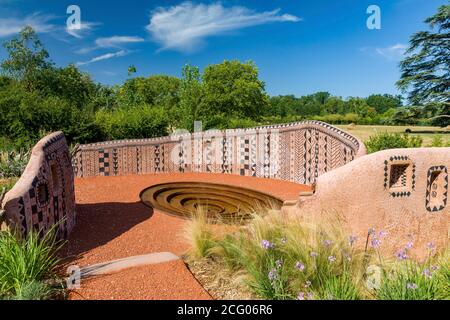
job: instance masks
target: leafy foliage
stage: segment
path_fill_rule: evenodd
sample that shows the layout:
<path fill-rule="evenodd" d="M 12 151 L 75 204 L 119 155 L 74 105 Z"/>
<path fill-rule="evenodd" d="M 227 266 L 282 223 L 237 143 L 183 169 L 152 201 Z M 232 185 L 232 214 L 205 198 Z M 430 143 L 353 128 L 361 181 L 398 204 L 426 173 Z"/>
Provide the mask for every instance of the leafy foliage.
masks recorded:
<path fill-rule="evenodd" d="M 16 177 L 20 176 L 24 170 L 28 162 L 30 156 L 29 152 L 5 151 L 0 151 L 0 179 L 4 179 Z"/>
<path fill-rule="evenodd" d="M 324 92 L 298 97 L 292 95 L 269 97 L 265 91 L 265 83 L 260 80 L 257 66 L 252 62 L 226 61 L 206 66 L 202 74 L 198 67 L 187 64 L 182 68 L 182 78 L 164 75 L 154 75 L 147 77 L 131 77 L 137 70 L 132 64 L 128 69 L 129 78 L 121 85 L 105 86 L 94 82 L 88 74 L 80 71 L 76 66 L 55 67 L 34 30 L 28 27 L 20 32 L 19 36 L 5 43 L 8 55 L 1 64 L 0 89 L 0 150 L 30 148 L 44 135 L 50 132 L 60 130 L 64 132 L 69 143 L 88 143 L 109 139 L 144 138 L 165 135 L 179 129 L 194 130 L 194 121 L 202 121 L 203 129 L 220 129 L 245 127 L 313 119 L 335 124 L 427 124 L 430 119 L 444 119 L 438 115 L 446 112 L 438 102 L 429 103 L 425 107 L 403 106 L 401 97 L 385 94 L 375 94 L 366 98 L 350 97 L 346 99 Z"/>
<path fill-rule="evenodd" d="M 369 140 L 365 143 L 368 151 L 370 153 L 388 149 L 403 148 L 419 148 L 422 144 L 422 138 L 418 136 L 410 136 L 406 134 L 392 133 L 383 132 L 369 138 Z"/>
<path fill-rule="evenodd" d="M 382 299 L 406 300 L 421 299 L 449 299 L 449 252 L 430 252 L 428 259 L 422 263 L 407 259 L 396 263 L 384 259 L 378 248 L 382 242 L 374 242 L 386 236 L 382 230 L 377 233 L 373 229 L 368 231 L 367 239 L 361 239 L 345 233 L 339 219 L 329 217 L 323 220 L 299 218 L 292 220 L 283 219 L 278 211 L 263 211 L 246 225 L 232 229 L 222 230 L 215 226 L 210 225 L 200 216 L 188 224 L 186 230 L 191 246 L 190 259 L 205 259 L 224 267 L 233 275 L 239 276 L 248 287 L 258 296 L 264 299 L 337 300 Z M 373 267 L 380 270 L 380 278 L 372 274 Z M 370 248 L 363 245 L 366 241 L 371 243 Z"/>
<path fill-rule="evenodd" d="M 10 76 L 15 79 L 23 81 L 27 90 L 34 90 L 33 86 L 37 78 L 40 71 L 50 68 L 51 64 L 47 60 L 49 56 L 48 52 L 45 50 L 36 33 L 31 27 L 27 26 L 21 30 L 19 38 L 12 39 L 10 42 L 6 42 L 4 46 L 10 57 L 2 62 L 1 67 L 5 74 Z"/>
<path fill-rule="evenodd" d="M 450 75 L 449 71 L 450 65 L 450 5 L 442 5 L 436 14 L 430 17 L 425 20 L 434 31 L 423 31 L 415 33 L 410 40 L 410 45 L 406 52 L 407 56 L 400 64 L 401 72 L 402 70 L 401 78 L 397 83 L 398 87 L 406 93 L 410 87 L 409 96 L 411 102 L 416 105 L 432 105 L 435 109 L 435 116 L 444 116 L 442 117 L 437 117 L 434 122 L 443 126 L 450 124 Z"/>
<path fill-rule="evenodd" d="M 45 281 L 55 277 L 54 270 L 59 261 L 56 255 L 56 251 L 60 248 L 61 244 L 57 243 L 55 235 L 56 226 L 41 238 L 37 232 L 30 232 L 26 238 L 21 238 L 9 231 L 0 231 L 0 297 L 13 298 L 37 298 L 35 299 L 47 298 L 52 289 Z"/>

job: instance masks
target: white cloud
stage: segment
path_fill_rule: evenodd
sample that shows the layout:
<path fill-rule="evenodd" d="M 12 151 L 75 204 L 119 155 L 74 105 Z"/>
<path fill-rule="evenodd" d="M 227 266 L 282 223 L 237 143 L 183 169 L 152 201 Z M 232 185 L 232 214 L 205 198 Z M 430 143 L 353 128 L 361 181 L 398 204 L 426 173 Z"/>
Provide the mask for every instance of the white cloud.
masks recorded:
<path fill-rule="evenodd" d="M 106 60 L 114 58 L 121 57 L 128 55 L 132 51 L 123 50 L 122 50 L 115 52 L 111 53 L 107 53 L 93 58 L 87 61 L 83 62 L 79 62 L 78 61 L 77 66 L 81 66 L 86 65 L 100 61 Z"/>
<path fill-rule="evenodd" d="M 66 32 L 76 38 L 80 39 L 84 37 L 90 33 L 96 26 L 100 25 L 100 23 L 94 22 L 81 22 L 80 24 L 80 28 L 78 29 L 68 28 L 66 25 Z"/>
<path fill-rule="evenodd" d="M 95 50 L 105 48 L 122 48 L 126 45 L 132 43 L 137 43 L 146 41 L 142 37 L 134 36 L 112 36 L 110 37 L 105 37 L 99 38 L 95 40 L 95 46 L 82 48 L 76 51 L 76 53 L 81 54 L 86 54 Z"/>
<path fill-rule="evenodd" d="M 388 47 L 380 48 L 376 48 L 376 52 L 379 56 L 380 55 L 389 60 L 400 60 L 402 59 L 406 49 L 407 49 L 407 45 L 399 43 Z"/>
<path fill-rule="evenodd" d="M 150 23 L 146 28 L 150 33 L 155 41 L 159 43 L 163 49 L 175 49 L 183 51 L 191 51 L 199 45 L 205 37 L 222 34 L 228 31 L 274 22 L 296 22 L 302 19 L 289 14 L 279 14 L 280 9 L 259 13 L 251 10 L 244 7 L 238 6 L 227 8 L 223 7 L 221 3 L 209 4 L 194 4 L 190 2 L 183 2 L 182 4 L 166 8 L 161 7 L 152 12 L 150 19 Z"/>
<path fill-rule="evenodd" d="M 135 36 L 110 36 L 112 37 L 97 38 L 95 42 L 98 47 L 103 48 L 109 48 L 120 47 L 125 44 L 132 43 L 143 42 L 144 40 L 143 38 Z"/>
<path fill-rule="evenodd" d="M 0 18 L 0 37 L 7 37 L 18 33 L 26 26 L 31 26 L 36 32 L 41 33 L 47 33 L 55 30 L 56 26 L 49 22 L 54 19 L 54 16 L 48 15 L 43 15 L 37 12 L 28 16 L 24 18 L 18 18 L 14 17 L 8 18 Z"/>

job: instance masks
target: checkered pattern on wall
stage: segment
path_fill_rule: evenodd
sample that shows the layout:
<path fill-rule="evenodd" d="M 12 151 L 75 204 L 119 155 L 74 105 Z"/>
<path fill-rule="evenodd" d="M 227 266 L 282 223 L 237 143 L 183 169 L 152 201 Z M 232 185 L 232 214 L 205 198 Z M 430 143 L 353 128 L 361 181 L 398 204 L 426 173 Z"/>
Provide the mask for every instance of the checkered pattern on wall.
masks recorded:
<path fill-rule="evenodd" d="M 45 234 L 54 224 L 58 223 L 57 234 L 59 238 L 66 238 L 72 229 L 75 223 L 74 168 L 77 173 L 86 165 L 81 161 L 92 160 L 87 157 L 77 158 L 72 161 L 66 141 L 62 132 L 56 132 L 42 139 L 33 149 L 32 156 L 24 174 L 13 189 L 7 193 L 3 204 L 6 211 L 7 224 L 20 231 L 24 236 L 32 230 Z M 105 163 L 105 153 L 98 151 L 96 157 L 98 162 Z M 107 171 L 99 170 L 94 173 L 99 174 Z"/>
<path fill-rule="evenodd" d="M 171 172 L 195 172 L 228 173 L 250 176 L 273 178 L 308 184 L 314 183 L 321 174 L 341 166 L 357 157 L 366 153 L 364 145 L 356 138 L 337 128 L 322 122 L 314 121 L 304 121 L 289 124 L 220 131 L 210 131 L 178 136 L 147 139 L 112 141 L 85 145 L 81 145 L 75 155 L 74 166 L 77 177 L 101 175 L 122 175 Z"/>

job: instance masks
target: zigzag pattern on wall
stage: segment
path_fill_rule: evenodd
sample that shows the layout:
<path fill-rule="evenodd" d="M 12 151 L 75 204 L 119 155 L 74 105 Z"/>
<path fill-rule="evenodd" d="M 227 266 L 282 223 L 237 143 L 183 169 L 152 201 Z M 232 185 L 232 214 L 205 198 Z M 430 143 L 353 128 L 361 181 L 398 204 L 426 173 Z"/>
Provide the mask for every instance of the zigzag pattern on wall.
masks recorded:
<path fill-rule="evenodd" d="M 17 227 L 21 234 L 27 235 L 31 230 L 44 234 L 58 222 L 57 234 L 58 238 L 66 238 L 75 224 L 75 195 L 73 181 L 74 172 L 79 175 L 86 166 L 79 158 L 72 160 L 63 132 L 56 132 L 42 139 L 33 149 L 32 156 L 22 176 L 13 188 L 6 194 L 4 204 L 8 226 Z M 100 166 L 108 161 L 102 148 L 96 152 L 96 167 L 97 171 L 91 173 L 97 175 L 106 175 L 105 167 Z M 91 156 L 84 159 L 92 160 Z"/>
<path fill-rule="evenodd" d="M 366 153 L 365 146 L 355 137 L 331 125 L 317 121 L 305 121 L 280 125 L 264 126 L 255 128 L 200 132 L 191 135 L 187 134 L 159 138 L 126 140 L 103 142 L 78 146 L 73 163 L 76 176 L 81 177 L 100 175 L 122 175 L 173 172 L 197 172 L 228 173 L 251 176 L 281 179 L 306 184 L 313 184 L 321 174 L 341 166 Z"/>

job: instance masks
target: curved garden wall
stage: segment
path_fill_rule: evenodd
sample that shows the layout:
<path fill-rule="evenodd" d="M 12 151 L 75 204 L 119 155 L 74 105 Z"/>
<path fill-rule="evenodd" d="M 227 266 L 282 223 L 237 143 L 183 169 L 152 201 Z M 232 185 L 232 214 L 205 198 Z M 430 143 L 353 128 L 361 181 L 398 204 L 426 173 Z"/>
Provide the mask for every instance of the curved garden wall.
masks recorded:
<path fill-rule="evenodd" d="M 450 210 L 449 198 L 450 148 L 412 148 L 410 149 L 393 149 L 377 152 L 360 158 L 336 170 L 325 174 L 318 178 L 314 194 L 301 195 L 297 202 L 283 208 L 287 212 L 297 215 L 311 215 L 315 217 L 324 214 L 339 214 L 348 225 L 352 232 L 358 235 L 361 239 L 365 239 L 370 228 L 387 231 L 388 235 L 383 241 L 387 243 L 382 247 L 397 249 L 409 242 L 413 242 L 418 255 L 427 256 L 426 248 L 429 241 L 443 248 L 449 241 Z"/>
<path fill-rule="evenodd" d="M 57 222 L 61 222 L 58 229 L 58 236 L 65 239 L 75 223 L 75 208 L 74 177 L 69 150 L 63 132 L 56 132 L 45 137 L 34 146 L 29 163 L 15 186 L 6 195 L 3 202 L 3 207 L 6 213 L 5 220 L 6 225 L 17 228 L 23 235 L 32 230 L 45 232 Z"/>
<path fill-rule="evenodd" d="M 186 172 L 223 173 L 287 180 L 304 184 L 313 184 L 321 174 L 339 167 L 366 153 L 363 143 L 351 135 L 333 126 L 317 121 L 306 121 L 289 124 L 220 131 L 216 130 L 193 133 L 177 134 L 161 138 L 114 141 L 80 145 L 72 160 L 76 177 L 99 176 L 111 176 L 153 173 Z"/>

